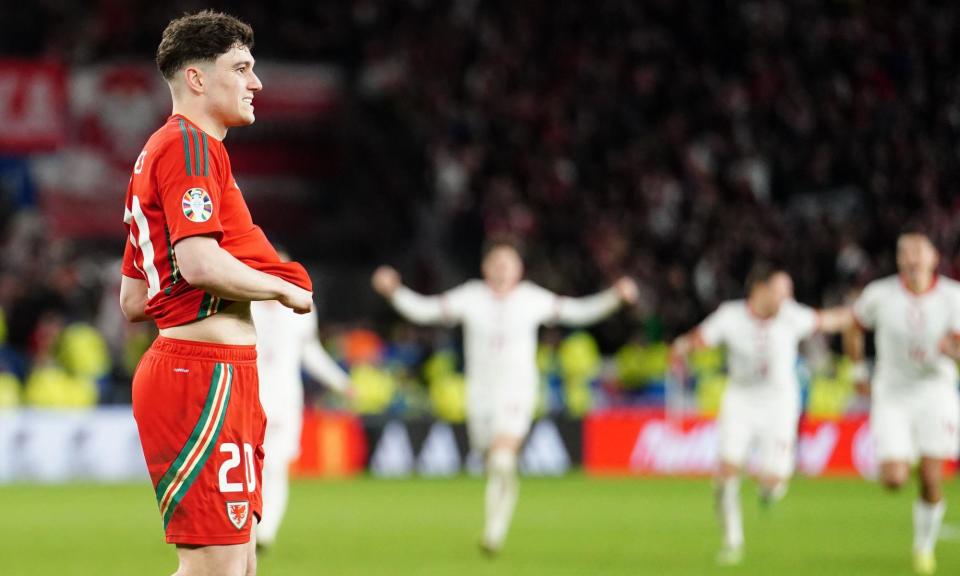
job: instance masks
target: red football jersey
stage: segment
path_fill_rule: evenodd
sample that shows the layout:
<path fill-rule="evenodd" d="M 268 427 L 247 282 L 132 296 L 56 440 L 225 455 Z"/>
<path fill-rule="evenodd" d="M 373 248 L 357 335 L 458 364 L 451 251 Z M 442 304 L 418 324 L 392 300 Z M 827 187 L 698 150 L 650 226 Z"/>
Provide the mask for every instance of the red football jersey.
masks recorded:
<path fill-rule="evenodd" d="M 229 158 L 223 143 L 205 133 L 181 115 L 174 115 L 150 137 L 135 164 L 127 191 L 124 218 L 128 233 L 122 269 L 124 276 L 147 281 L 148 301 L 145 312 L 162 328 L 185 324 L 217 313 L 230 303 L 189 285 L 180 275 L 173 246 L 181 239 L 197 235 L 213 236 L 222 248 L 250 267 L 281 278 L 308 290 L 312 290 L 312 282 L 301 264 L 282 261 L 260 228 L 254 224 L 242 195 L 233 177 Z"/>

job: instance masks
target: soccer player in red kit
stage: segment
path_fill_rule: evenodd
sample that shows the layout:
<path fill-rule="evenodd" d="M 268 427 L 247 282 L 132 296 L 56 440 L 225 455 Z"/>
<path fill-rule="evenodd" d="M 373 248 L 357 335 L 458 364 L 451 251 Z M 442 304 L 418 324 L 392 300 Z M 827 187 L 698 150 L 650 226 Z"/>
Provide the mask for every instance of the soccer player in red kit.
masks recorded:
<path fill-rule="evenodd" d="M 155 320 L 160 334 L 138 366 L 133 383 L 133 409 L 168 542 L 177 545 L 179 567 L 175 576 L 212 575 L 236 576 L 256 574 L 254 525 L 261 512 L 260 484 L 265 418 L 259 402 L 255 346 L 256 338 L 249 302 L 273 299 L 301 314 L 312 308 L 312 284 L 302 265 L 282 262 L 259 227 L 255 226 L 232 174 L 229 158 L 222 142 L 229 128 L 254 123 L 254 96 L 263 86 L 254 72 L 253 33 L 249 25 L 222 13 L 205 11 L 175 19 L 166 27 L 157 51 L 157 65 L 170 86 L 173 103 L 172 116 L 150 138 L 135 162 L 127 193 L 124 217 L 128 232 L 122 271 L 121 308 L 129 321 Z"/>

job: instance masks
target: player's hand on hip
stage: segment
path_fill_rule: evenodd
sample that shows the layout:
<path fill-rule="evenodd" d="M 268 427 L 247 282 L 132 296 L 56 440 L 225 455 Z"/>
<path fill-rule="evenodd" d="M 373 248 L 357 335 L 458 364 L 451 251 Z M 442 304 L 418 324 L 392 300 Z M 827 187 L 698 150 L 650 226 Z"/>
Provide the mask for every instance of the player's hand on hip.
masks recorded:
<path fill-rule="evenodd" d="M 371 280 L 374 290 L 383 296 L 388 298 L 392 296 L 395 291 L 401 286 L 401 278 L 398 272 L 393 268 L 389 266 L 381 266 L 375 270 Z"/>
<path fill-rule="evenodd" d="M 635 281 L 629 277 L 625 276 L 616 281 L 613 287 L 619 297 L 623 302 L 631 305 L 636 303 L 639 298 L 639 290 Z"/>
<path fill-rule="evenodd" d="M 298 314 L 305 314 L 311 312 L 313 304 L 312 292 L 303 289 L 291 283 L 285 283 L 285 289 L 281 294 L 278 300 L 282 305 L 291 309 Z"/>

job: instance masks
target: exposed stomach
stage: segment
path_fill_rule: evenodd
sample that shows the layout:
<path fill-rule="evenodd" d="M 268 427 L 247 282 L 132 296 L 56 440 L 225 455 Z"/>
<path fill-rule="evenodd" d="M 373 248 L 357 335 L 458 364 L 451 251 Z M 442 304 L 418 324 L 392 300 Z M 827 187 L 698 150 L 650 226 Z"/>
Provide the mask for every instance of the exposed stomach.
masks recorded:
<path fill-rule="evenodd" d="M 161 336 L 175 339 L 233 345 L 256 345 L 256 332 L 251 314 L 249 302 L 233 302 L 228 307 L 213 315 L 203 319 L 173 327 L 161 328 L 159 332 Z"/>

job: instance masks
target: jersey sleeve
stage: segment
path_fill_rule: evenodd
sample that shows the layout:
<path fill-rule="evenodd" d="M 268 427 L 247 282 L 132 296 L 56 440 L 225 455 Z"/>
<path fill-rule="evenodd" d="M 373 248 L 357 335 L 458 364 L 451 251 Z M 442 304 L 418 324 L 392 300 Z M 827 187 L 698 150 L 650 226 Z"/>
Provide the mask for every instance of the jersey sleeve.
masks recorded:
<path fill-rule="evenodd" d="M 476 290 L 472 283 L 468 282 L 445 292 L 440 297 L 440 307 L 442 320 L 447 323 L 452 323 L 461 322 L 474 299 L 471 295 Z"/>
<path fill-rule="evenodd" d="M 155 168 L 156 185 L 169 231 L 171 245 L 189 236 L 208 235 L 213 237 L 219 242 L 224 232 L 220 217 L 223 197 L 219 171 L 206 134 L 180 120 L 180 141 L 173 139 L 164 147 L 159 150 Z"/>
<path fill-rule="evenodd" d="M 698 327 L 696 333 L 706 347 L 713 347 L 721 345 L 725 340 L 727 336 L 727 329 L 729 314 L 729 310 L 726 306 L 722 306 L 707 317 Z"/>
<path fill-rule="evenodd" d="M 523 308 L 530 313 L 538 324 L 554 324 L 558 322 L 559 318 L 561 302 L 561 297 L 553 292 L 535 284 L 524 282 L 517 288 L 522 291 Z"/>
<path fill-rule="evenodd" d="M 566 326 L 586 326 L 600 321 L 612 314 L 620 305 L 620 299 L 612 288 L 593 295 L 579 298 L 560 297 L 554 296 L 556 302 L 554 305 L 555 311 L 553 315 L 556 321 Z"/>
<path fill-rule="evenodd" d="M 874 330 L 880 305 L 881 297 L 879 285 L 873 283 L 868 285 L 854 303 L 853 308 L 854 319 L 859 326 L 866 330 Z"/>
<path fill-rule="evenodd" d="M 471 286 L 469 283 L 448 291 L 438 296 L 428 296 L 417 293 L 404 286 L 399 287 L 390 298 L 391 303 L 398 312 L 412 322 L 424 325 L 440 323 L 449 324 L 454 324 L 462 320 L 473 299 Z"/>
<path fill-rule="evenodd" d="M 819 317 L 816 310 L 808 306 L 790 300 L 789 307 L 791 322 L 798 335 L 799 339 L 807 338 L 817 331 L 819 324 Z"/>

